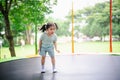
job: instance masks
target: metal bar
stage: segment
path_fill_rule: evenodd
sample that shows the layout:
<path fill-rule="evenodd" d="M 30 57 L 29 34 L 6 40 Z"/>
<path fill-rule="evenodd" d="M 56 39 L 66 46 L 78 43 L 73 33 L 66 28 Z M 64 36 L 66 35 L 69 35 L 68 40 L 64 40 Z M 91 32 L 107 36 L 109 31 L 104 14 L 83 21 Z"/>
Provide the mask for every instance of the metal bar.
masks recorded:
<path fill-rule="evenodd" d="M 72 54 L 74 54 L 74 13 L 73 4 L 73 0 L 72 1 Z"/>
<path fill-rule="evenodd" d="M 110 47 L 109 45 L 110 49 L 109 47 L 110 52 L 112 52 L 112 0 L 110 0 L 110 27 L 109 31 L 110 41 Z"/>

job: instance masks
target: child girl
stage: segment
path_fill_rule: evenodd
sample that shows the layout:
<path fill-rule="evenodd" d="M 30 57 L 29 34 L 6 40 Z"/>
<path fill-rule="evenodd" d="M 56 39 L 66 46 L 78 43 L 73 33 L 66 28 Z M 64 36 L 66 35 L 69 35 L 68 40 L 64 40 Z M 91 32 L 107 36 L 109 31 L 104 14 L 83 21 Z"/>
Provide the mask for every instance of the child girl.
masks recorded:
<path fill-rule="evenodd" d="M 53 73 L 57 72 L 56 68 L 55 67 L 55 60 L 54 49 L 55 47 L 55 49 L 59 54 L 59 50 L 57 48 L 57 43 L 56 45 L 57 38 L 57 34 L 56 36 L 55 32 L 58 28 L 57 24 L 55 23 L 46 23 L 48 24 L 44 24 L 41 28 L 40 31 L 44 32 L 43 33 L 40 38 L 39 43 L 39 52 L 41 56 L 42 56 L 41 61 L 42 68 L 41 73 L 45 73 L 45 66 L 44 68 L 46 55 L 47 51 L 48 53 L 48 54 L 51 58 L 52 65 L 53 69 Z"/>

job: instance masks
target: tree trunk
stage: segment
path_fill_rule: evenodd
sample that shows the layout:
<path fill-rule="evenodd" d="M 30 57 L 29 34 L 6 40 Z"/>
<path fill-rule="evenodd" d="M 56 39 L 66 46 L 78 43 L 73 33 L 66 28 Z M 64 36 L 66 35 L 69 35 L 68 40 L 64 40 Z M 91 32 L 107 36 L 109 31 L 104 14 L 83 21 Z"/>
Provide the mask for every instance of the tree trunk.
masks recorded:
<path fill-rule="evenodd" d="M 32 34 L 31 29 L 31 25 L 29 24 L 30 25 L 26 25 L 26 44 L 31 44 L 31 32 Z"/>
<path fill-rule="evenodd" d="M 31 38 L 29 30 L 26 30 L 26 44 L 30 44 L 31 40 Z"/>
<path fill-rule="evenodd" d="M 120 34 L 118 40 L 120 41 Z"/>
<path fill-rule="evenodd" d="M 9 48 L 11 55 L 11 57 L 15 57 L 16 56 L 14 46 L 14 42 L 11 30 L 10 29 L 10 23 L 9 18 L 7 13 L 4 14 L 5 26 L 5 35 L 9 43 Z"/>

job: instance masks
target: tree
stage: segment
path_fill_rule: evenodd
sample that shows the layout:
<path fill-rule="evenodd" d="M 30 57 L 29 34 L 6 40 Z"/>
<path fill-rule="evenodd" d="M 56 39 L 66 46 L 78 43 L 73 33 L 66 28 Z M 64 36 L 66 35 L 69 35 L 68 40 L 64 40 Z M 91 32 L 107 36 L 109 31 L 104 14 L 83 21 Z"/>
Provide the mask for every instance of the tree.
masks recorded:
<path fill-rule="evenodd" d="M 109 9 L 110 11 L 110 5 L 109 1 L 107 1 L 103 3 L 98 3 L 94 5 L 96 6 L 88 7 L 87 7 L 81 10 L 76 10 L 78 11 L 74 12 L 74 17 L 75 21 L 74 19 L 75 23 L 74 21 L 75 25 L 76 23 L 80 23 L 84 20 L 86 23 L 86 25 L 81 29 L 83 30 L 76 28 L 79 32 L 82 31 L 82 33 L 83 33 L 89 37 L 99 36 L 101 39 L 101 41 L 103 37 L 104 39 L 108 34 L 109 36 L 109 27 L 110 21 L 109 23 L 110 14 Z M 117 36 L 115 35 L 119 36 L 119 40 L 120 38 L 120 25 L 119 27 L 120 23 L 120 0 L 113 0 L 113 4 L 112 2 L 113 6 L 112 9 L 113 17 L 112 15 L 113 27 L 113 36 Z M 71 18 L 71 14 L 68 14 L 67 20 L 68 18 L 70 22 Z M 78 27 L 80 27 L 79 25 Z"/>
<path fill-rule="evenodd" d="M 113 16 L 112 22 L 113 20 L 113 35 L 117 35 L 119 38 L 119 42 L 120 40 L 120 5 L 119 7 L 120 4 L 120 0 L 114 0 L 113 3 L 113 14 L 112 18 Z"/>
<path fill-rule="evenodd" d="M 95 5 L 95 6 L 91 8 L 91 12 L 89 9 L 90 13 L 88 16 L 88 14 L 87 12 L 88 17 L 87 15 L 87 22 L 89 27 L 91 27 L 90 33 L 91 33 L 93 37 L 96 36 L 97 36 L 101 37 L 101 40 L 103 35 L 104 36 L 108 35 L 107 28 L 105 27 L 108 27 L 109 23 L 109 3 L 107 2 L 103 3 L 99 3 Z"/>
<path fill-rule="evenodd" d="M 14 45 L 13 36 L 11 31 L 10 26 L 9 14 L 11 6 L 13 1 L 11 0 L 6 0 L 3 2 L 4 1 L 0 1 L 0 10 L 4 18 L 5 24 L 5 34 L 7 39 L 8 39 L 10 47 L 9 45 L 9 48 L 10 52 L 12 57 L 17 56 L 15 54 Z"/>
<path fill-rule="evenodd" d="M 41 1 L 37 0 L 32 1 L 30 0 L 0 0 L 0 9 L 2 16 L 3 14 L 5 25 L 5 35 L 7 39 L 9 42 L 9 49 L 12 57 L 16 56 L 15 53 L 14 46 L 13 35 L 13 31 L 12 33 L 13 29 L 15 32 L 15 29 L 11 27 L 10 24 L 11 21 L 11 25 L 14 27 L 19 27 L 17 28 L 19 32 L 20 28 L 22 31 L 24 28 L 21 29 L 20 27 L 24 25 L 24 26 L 24 27 L 29 24 L 32 23 L 37 24 L 39 22 L 43 22 L 41 21 L 45 18 L 44 17 L 45 14 L 50 12 L 51 2 L 50 0 L 39 0 Z M 35 12 L 39 11 L 38 12 L 38 13 Z M 40 16 L 35 16 L 38 15 Z M 25 25 L 23 24 L 27 24 Z M 56 3 L 56 0 L 55 1 Z"/>

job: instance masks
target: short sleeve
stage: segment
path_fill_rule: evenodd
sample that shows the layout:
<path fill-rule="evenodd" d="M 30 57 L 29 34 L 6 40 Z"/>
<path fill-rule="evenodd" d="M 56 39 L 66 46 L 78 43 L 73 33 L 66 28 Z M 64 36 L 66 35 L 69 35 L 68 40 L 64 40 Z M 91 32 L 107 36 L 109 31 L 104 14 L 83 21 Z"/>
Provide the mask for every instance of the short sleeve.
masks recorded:
<path fill-rule="evenodd" d="M 41 34 L 40 39 L 41 40 L 43 40 L 44 34 Z"/>
<path fill-rule="evenodd" d="M 55 33 L 54 38 L 54 42 L 58 41 L 57 40 L 57 35 Z"/>

